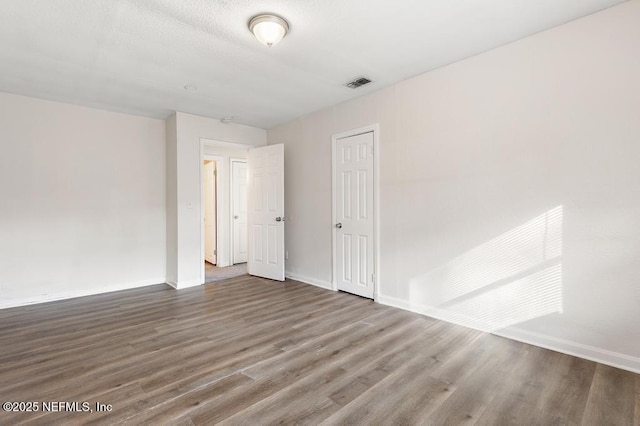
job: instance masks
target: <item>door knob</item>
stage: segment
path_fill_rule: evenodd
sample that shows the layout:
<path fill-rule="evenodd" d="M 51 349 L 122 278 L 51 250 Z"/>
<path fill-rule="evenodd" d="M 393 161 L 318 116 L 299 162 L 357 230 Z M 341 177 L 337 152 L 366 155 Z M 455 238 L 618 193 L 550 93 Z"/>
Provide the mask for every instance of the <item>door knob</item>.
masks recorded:
<path fill-rule="evenodd" d="M 234 215 L 234 219 L 238 219 L 240 217 L 238 215 Z"/>
<path fill-rule="evenodd" d="M 284 217 L 277 217 L 274 219 L 278 222 L 284 221 Z"/>
<path fill-rule="evenodd" d="M 341 229 L 342 227 L 342 223 L 338 223 L 334 226 L 336 226 L 336 228 Z"/>

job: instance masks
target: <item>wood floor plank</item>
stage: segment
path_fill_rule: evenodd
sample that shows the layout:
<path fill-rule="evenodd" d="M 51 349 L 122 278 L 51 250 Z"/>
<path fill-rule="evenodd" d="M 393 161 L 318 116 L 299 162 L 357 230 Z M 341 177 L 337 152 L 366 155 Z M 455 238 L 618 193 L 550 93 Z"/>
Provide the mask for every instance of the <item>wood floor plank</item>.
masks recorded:
<path fill-rule="evenodd" d="M 199 408 L 188 415 L 197 423 L 208 424 L 219 422 L 240 412 L 268 397 L 314 373 L 341 358 L 361 357 L 362 362 L 366 362 L 366 352 L 368 348 L 364 343 L 369 339 L 374 340 L 377 335 L 390 333 L 393 325 L 398 325 L 414 320 L 403 315 L 395 315 L 392 311 L 387 319 L 388 323 L 376 326 L 360 323 L 346 325 L 340 329 L 313 340 L 303 347 L 284 353 L 267 362 L 258 365 L 254 368 L 243 371 L 256 381 L 232 394 L 226 395 L 214 404 L 209 404 Z"/>
<path fill-rule="evenodd" d="M 121 415 L 126 412 L 123 409 L 129 401 L 144 397 L 145 393 L 135 382 L 127 385 L 112 389 L 97 395 L 91 403 L 91 409 L 94 410 L 88 418 L 86 413 L 68 412 L 62 412 L 56 413 L 55 418 L 56 422 L 67 424 L 89 424 L 93 422 L 99 423 L 107 421 L 111 422 L 116 420 L 113 412 L 99 412 L 95 410 L 95 403 L 105 401 L 119 408 L 116 414 Z M 24 422 L 25 425 L 30 425 L 45 424 L 50 422 L 51 416 L 48 416 L 46 412 L 41 411 L 33 416 L 27 421 Z M 45 396 L 44 400 L 55 400 L 55 398 L 46 398 Z"/>
<path fill-rule="evenodd" d="M 277 282 L 246 276 L 179 291 L 161 285 L 25 307 L 0 310 L 0 401 L 83 402 L 113 404 L 112 411 L 87 413 L 66 411 L 25 413 L 0 412 L 0 424 L 174 424 L 179 425 L 224 424 L 425 424 L 640 425 L 640 375 L 505 339 L 375 303 L 356 296 L 333 292 L 293 281 Z"/>
<path fill-rule="evenodd" d="M 369 346 L 344 357 L 340 357 L 331 362 L 327 362 L 309 374 L 230 417 L 223 422 L 228 424 L 241 423 L 252 424 L 278 422 L 290 423 L 296 421 L 315 425 L 338 410 L 344 405 L 333 398 L 333 394 L 344 388 L 360 382 L 359 380 L 370 371 L 379 370 L 386 365 L 381 361 L 394 357 L 389 355 L 404 355 L 411 354 L 410 345 L 418 342 L 416 337 L 407 340 L 407 336 L 419 335 L 426 328 L 425 321 L 415 319 L 410 322 L 385 334 L 379 334 L 371 338 L 372 345 L 380 350 L 371 351 Z M 309 407 L 317 407 L 311 411 Z M 299 411 L 302 406 L 304 412 Z"/>
<path fill-rule="evenodd" d="M 636 375 L 635 386 L 635 410 L 634 425 L 640 425 L 640 375 Z"/>
<path fill-rule="evenodd" d="M 430 338 L 422 349 L 407 352 L 412 357 L 395 366 L 385 366 L 390 374 L 378 381 L 375 378 L 369 382 L 358 379 L 357 384 L 373 384 L 366 391 L 364 386 L 355 387 L 356 391 L 365 390 L 360 394 L 353 392 L 348 396 L 349 386 L 343 388 L 341 393 L 333 394 L 332 397 L 344 403 L 349 401 L 343 409 L 326 420 L 327 424 L 336 423 L 349 423 L 368 424 L 380 422 L 384 424 L 410 424 L 420 417 L 424 417 L 449 397 L 453 387 L 444 382 L 429 376 L 430 370 L 449 357 L 456 347 L 466 345 L 474 341 L 481 334 L 473 330 L 448 324 L 444 326 L 448 333 L 427 334 Z M 389 407 L 395 407 L 390 412 Z"/>
<path fill-rule="evenodd" d="M 202 387 L 191 392 L 186 393 L 144 412 L 136 414 L 126 419 L 125 424 L 137 425 L 144 424 L 162 424 L 180 417 L 190 407 L 196 407 L 231 391 L 241 385 L 252 381 L 253 380 L 242 374 L 233 374 L 222 379 L 210 385 Z"/>
<path fill-rule="evenodd" d="M 510 372 L 508 380 L 503 381 L 503 391 L 495 398 L 484 412 L 476 424 L 481 425 L 514 424 L 520 419 L 528 419 L 529 425 L 535 418 L 539 423 L 541 412 L 537 411 L 538 401 L 543 395 L 544 380 L 554 380 L 553 372 L 548 371 L 546 363 L 554 364 L 560 354 L 554 352 L 550 353 L 541 348 L 530 346 L 518 359 L 518 366 Z M 550 362 L 548 357 L 552 359 Z"/>
<path fill-rule="evenodd" d="M 635 395 L 637 376 L 632 373 L 601 364 L 597 364 L 590 390 L 587 405 L 583 419 L 582 425 L 601 425 L 605 424 L 634 426 L 634 417 L 636 409 L 635 405 L 636 401 Z"/>
<path fill-rule="evenodd" d="M 413 424 L 412 419 L 418 412 L 433 410 L 450 396 L 452 389 L 446 383 L 428 376 L 428 370 L 424 368 L 425 358 L 417 354 L 413 359 L 360 395 L 322 423 L 326 425 L 339 424 Z"/>
<path fill-rule="evenodd" d="M 362 363 L 363 357 L 354 357 L 340 361 L 340 368 L 347 373 L 341 380 L 336 381 L 329 387 L 323 390 L 329 398 L 341 406 L 345 406 L 384 379 L 396 371 L 412 359 L 416 353 L 421 353 L 426 351 L 433 345 L 434 337 L 441 329 L 440 325 L 427 324 L 421 321 L 417 325 L 422 329 L 414 334 L 406 335 L 402 342 L 397 342 L 395 346 L 389 347 L 385 345 L 378 345 L 376 351 L 367 350 L 366 363 Z"/>
<path fill-rule="evenodd" d="M 452 395 L 439 407 L 426 417 L 426 424 L 443 425 L 470 425 L 475 424 L 496 396 L 499 395 L 505 384 L 504 378 L 511 374 L 520 365 L 512 360 L 521 358 L 524 351 L 521 344 L 505 339 L 497 339 L 492 336 L 485 335 L 475 341 L 475 345 L 463 349 L 448 363 L 444 363 L 442 367 L 434 370 L 432 376 L 452 385 L 456 388 Z"/>
<path fill-rule="evenodd" d="M 595 375 L 596 363 L 562 354 L 557 354 L 560 361 L 555 368 L 550 369 L 551 374 L 547 375 L 542 394 L 538 401 L 537 409 L 545 414 L 541 420 L 547 424 L 558 423 L 568 425 L 580 425 L 589 395 L 588 389 Z"/>

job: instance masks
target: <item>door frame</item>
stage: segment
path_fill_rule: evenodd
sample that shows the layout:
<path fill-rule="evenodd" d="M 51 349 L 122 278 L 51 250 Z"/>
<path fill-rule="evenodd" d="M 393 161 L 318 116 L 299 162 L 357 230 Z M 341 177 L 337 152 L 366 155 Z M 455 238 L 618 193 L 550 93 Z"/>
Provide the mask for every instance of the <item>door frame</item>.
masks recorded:
<path fill-rule="evenodd" d="M 222 201 L 219 193 L 220 191 L 220 176 L 224 171 L 224 157 L 216 155 L 201 154 L 200 175 L 201 217 L 200 221 L 201 235 L 201 257 L 202 261 L 201 274 L 201 283 L 204 284 L 206 276 L 205 257 L 205 240 L 206 240 L 204 223 L 205 215 L 205 211 L 204 176 L 205 172 L 204 167 L 204 160 L 216 161 L 216 176 L 215 180 L 216 192 L 216 225 L 216 255 L 217 265 L 219 262 L 219 233 L 221 228 L 220 223 L 220 216 L 222 209 Z"/>
<path fill-rule="evenodd" d="M 207 157 L 214 157 L 216 156 L 206 155 L 202 162 L 209 161 L 215 164 L 214 175 L 215 197 L 214 203 L 215 217 L 215 250 L 214 248 L 215 254 L 213 255 L 216 260 L 216 266 L 217 264 L 218 232 L 219 225 L 218 227 L 219 220 L 218 219 L 219 197 L 219 193 L 218 170 L 221 166 L 221 161 L 213 159 Z M 205 201 L 206 195 L 204 194 L 206 186 L 205 183 L 201 196 L 201 205 L 203 209 L 203 222 L 206 222 L 206 205 Z M 205 237 L 203 241 L 205 245 L 205 256 L 206 254 L 206 226 L 204 226 Z M 205 170 L 203 170 L 203 182 L 205 177 Z M 204 163 L 202 167 L 205 167 Z M 206 262 L 206 255 L 205 260 Z"/>
<path fill-rule="evenodd" d="M 247 150 L 264 145 L 254 145 L 223 141 L 201 137 L 200 142 L 199 184 L 201 211 L 200 212 L 200 261 L 201 265 L 200 274 L 200 283 L 205 284 L 205 267 L 204 258 L 205 254 L 204 231 L 204 187 L 203 183 L 204 175 L 204 163 L 205 157 L 218 157 L 218 174 L 217 179 L 220 183 L 220 176 L 227 167 L 225 159 L 230 158 L 222 153 L 225 149 Z M 218 190 L 217 219 L 217 238 L 219 243 L 221 239 L 222 226 L 229 226 L 221 223 L 222 211 L 230 212 L 230 207 L 224 203 L 224 199 L 220 195 L 220 186 L 218 183 Z M 229 250 L 231 246 L 229 242 L 225 245 L 218 244 L 218 254 L 217 259 L 220 266 L 221 254 L 221 250 Z M 204 154 L 205 146 L 214 149 L 218 148 L 221 152 L 217 154 Z M 227 191 L 231 191 L 230 187 L 226 185 Z M 224 264 L 221 266 L 230 266 Z M 231 255 L 229 252 L 229 260 Z"/>
<path fill-rule="evenodd" d="M 337 291 L 337 260 L 336 256 L 337 246 L 337 232 L 335 226 L 337 219 L 336 201 L 337 189 L 336 168 L 337 140 L 344 138 L 371 132 L 373 133 L 373 147 L 374 151 L 373 158 L 373 199 L 373 212 L 374 216 L 373 221 L 373 245 L 374 261 L 373 300 L 378 303 L 379 295 L 380 260 L 379 237 L 380 232 L 379 225 L 380 206 L 379 163 L 379 123 L 370 125 L 346 131 L 332 135 L 331 159 L 332 169 L 332 219 L 331 223 L 332 237 L 332 290 Z"/>
<path fill-rule="evenodd" d="M 235 265 L 234 253 L 235 255 L 235 246 L 234 248 L 235 240 L 234 229 L 233 208 L 235 199 L 234 188 L 233 183 L 234 185 L 233 169 L 234 163 L 242 163 L 247 164 L 247 159 L 236 158 L 234 157 L 229 157 L 230 165 L 229 173 L 230 179 L 230 225 L 230 253 L 231 265 Z"/>

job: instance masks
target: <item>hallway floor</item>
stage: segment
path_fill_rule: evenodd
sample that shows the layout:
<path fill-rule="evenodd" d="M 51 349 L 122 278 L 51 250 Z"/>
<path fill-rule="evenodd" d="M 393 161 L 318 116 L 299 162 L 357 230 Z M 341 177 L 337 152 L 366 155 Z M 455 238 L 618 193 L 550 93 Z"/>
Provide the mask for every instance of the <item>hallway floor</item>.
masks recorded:
<path fill-rule="evenodd" d="M 205 283 L 209 283 L 223 280 L 236 277 L 247 274 L 247 264 L 245 263 L 236 264 L 231 266 L 223 267 L 218 267 L 208 262 L 205 262 Z"/>

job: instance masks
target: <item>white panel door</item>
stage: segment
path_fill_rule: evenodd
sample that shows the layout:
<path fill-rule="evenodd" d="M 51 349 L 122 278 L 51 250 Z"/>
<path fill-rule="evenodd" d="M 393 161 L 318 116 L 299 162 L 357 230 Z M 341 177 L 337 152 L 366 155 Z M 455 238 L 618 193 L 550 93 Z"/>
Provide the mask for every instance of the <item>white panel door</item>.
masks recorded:
<path fill-rule="evenodd" d="M 335 228 L 336 256 L 335 261 L 337 289 L 373 299 L 374 291 L 374 174 L 373 149 L 373 131 L 363 134 L 337 139 L 334 154 L 336 192 L 334 196 L 336 216 L 334 224 Z"/>
<path fill-rule="evenodd" d="M 233 204 L 232 208 L 233 222 L 233 259 L 232 263 L 234 264 L 247 262 L 248 245 L 247 226 L 247 162 L 232 161 L 232 196 Z"/>
<path fill-rule="evenodd" d="M 284 259 L 284 144 L 277 144 L 248 150 L 248 231 L 249 235 L 248 256 L 248 274 L 283 281 L 285 268 Z"/>
<path fill-rule="evenodd" d="M 204 184 L 205 230 L 205 260 L 215 265 L 217 263 L 216 248 L 216 230 L 217 226 L 216 213 L 216 164 L 213 160 L 205 164 Z"/>

